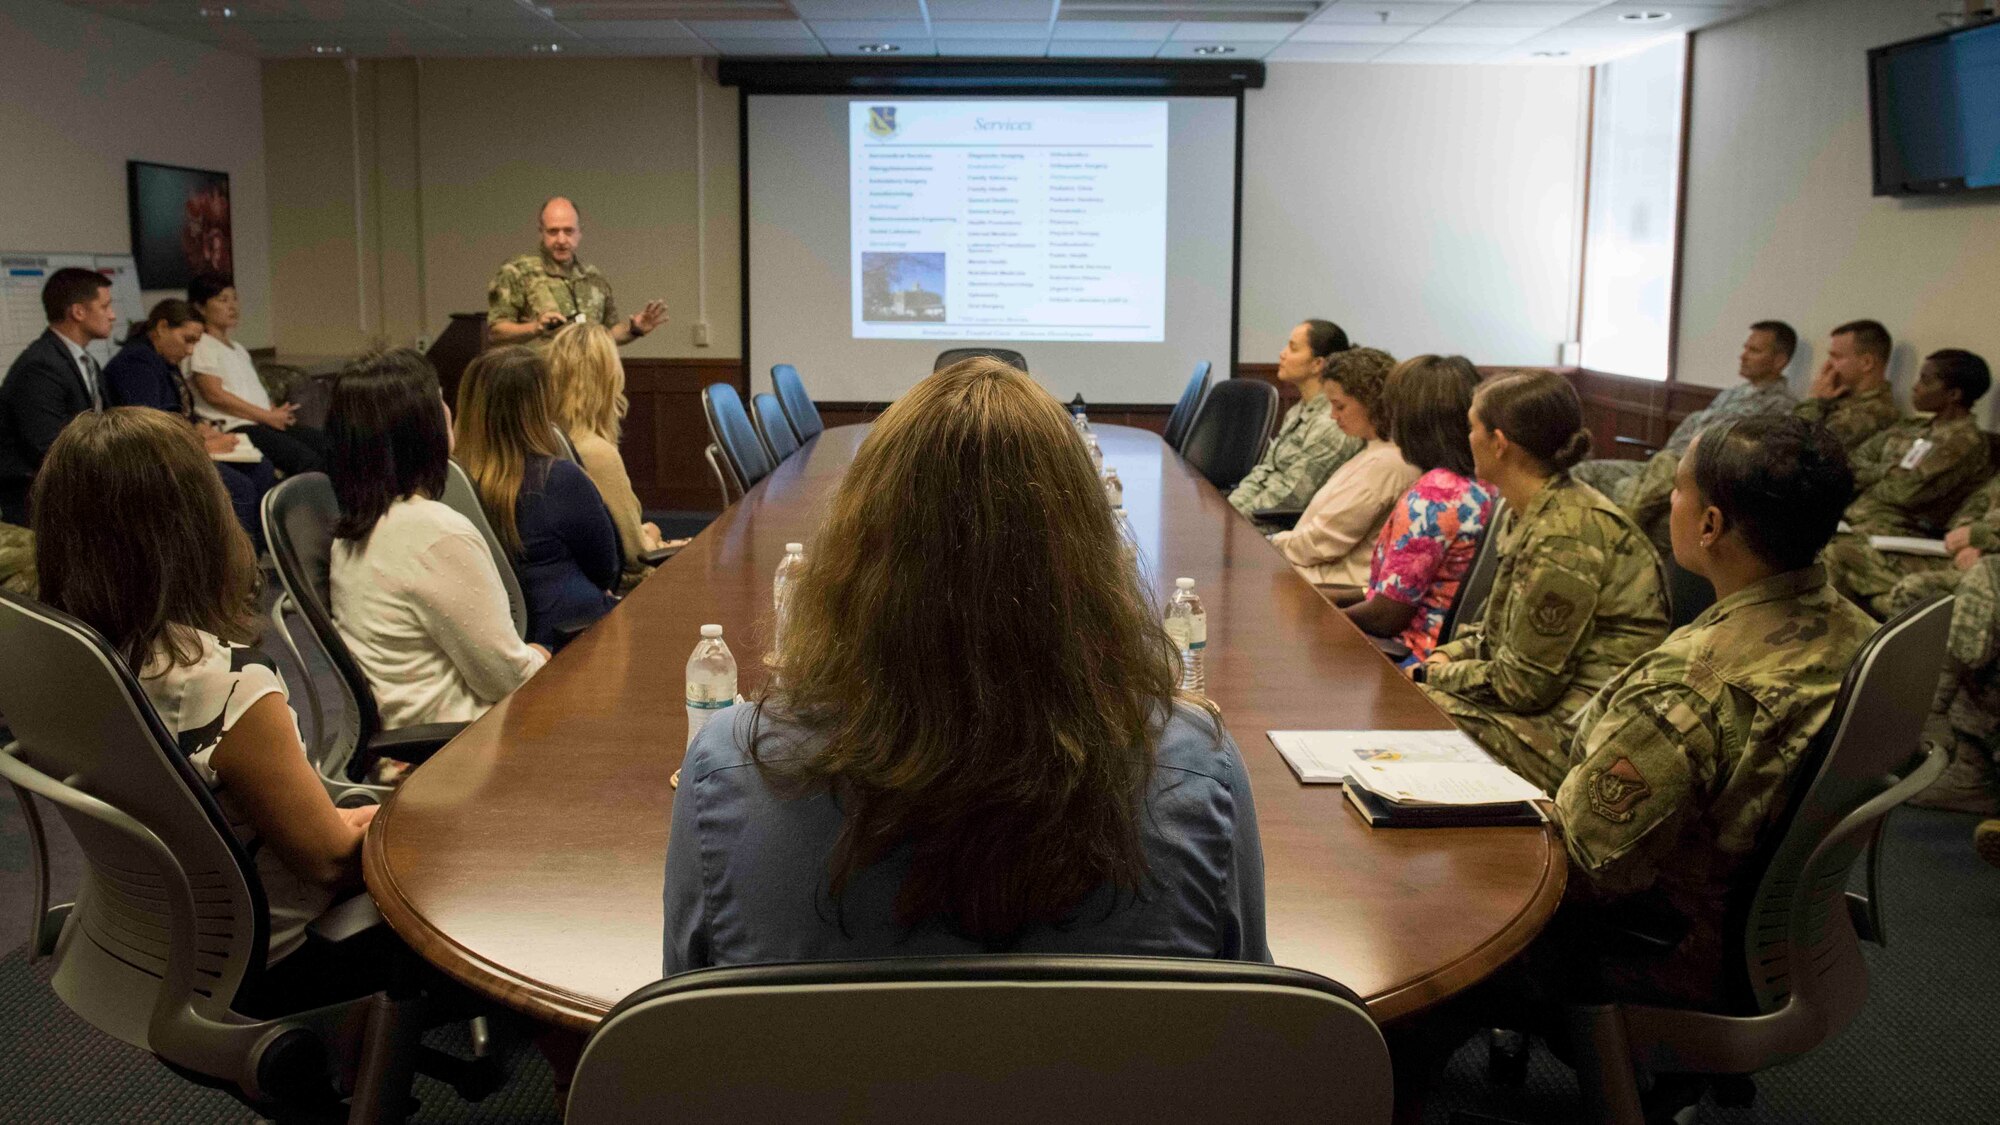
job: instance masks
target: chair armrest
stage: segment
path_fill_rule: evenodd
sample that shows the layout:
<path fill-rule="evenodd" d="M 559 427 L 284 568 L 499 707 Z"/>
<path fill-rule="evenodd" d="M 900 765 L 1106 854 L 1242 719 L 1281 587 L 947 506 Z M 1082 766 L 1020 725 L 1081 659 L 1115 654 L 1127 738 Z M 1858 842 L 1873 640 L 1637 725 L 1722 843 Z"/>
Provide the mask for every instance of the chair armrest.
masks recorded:
<path fill-rule="evenodd" d="M 1395 637 L 1377 637 L 1370 634 L 1369 638 L 1376 648 L 1391 659 L 1399 662 L 1410 657 L 1412 653 L 1407 644 Z"/>
<path fill-rule="evenodd" d="M 640 552 L 639 557 L 640 561 L 648 566 L 656 566 L 672 558 L 682 549 L 678 546 L 673 547 L 663 547 L 655 550 Z"/>
<path fill-rule="evenodd" d="M 1271 508 L 1254 510 L 1251 518 L 1260 525 L 1271 525 L 1285 530 L 1294 527 L 1304 512 L 1304 507 L 1290 507 L 1286 508 Z"/>
<path fill-rule="evenodd" d="M 1622 435 L 1614 437 L 1614 446 L 1622 449 L 1642 451 L 1647 454 L 1656 453 L 1663 447 L 1659 444 L 1632 437 Z"/>
<path fill-rule="evenodd" d="M 315 939 L 338 944 L 385 924 L 384 919 L 370 896 L 365 893 L 360 893 L 334 905 L 307 924 L 307 933 Z"/>
<path fill-rule="evenodd" d="M 371 755 L 415 763 L 427 760 L 469 724 L 462 722 L 423 724 L 378 732 L 367 747 Z"/>

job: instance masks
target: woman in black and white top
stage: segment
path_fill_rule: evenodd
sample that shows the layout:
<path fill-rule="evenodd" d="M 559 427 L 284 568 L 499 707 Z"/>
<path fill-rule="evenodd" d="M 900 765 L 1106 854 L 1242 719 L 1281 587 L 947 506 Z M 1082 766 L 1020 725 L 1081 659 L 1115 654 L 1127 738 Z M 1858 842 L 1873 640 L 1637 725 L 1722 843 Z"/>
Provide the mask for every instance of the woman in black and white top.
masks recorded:
<path fill-rule="evenodd" d="M 159 410 L 125 406 L 76 418 L 56 440 L 37 478 L 33 512 L 42 600 L 98 629 L 134 670 L 163 722 L 199 776 L 213 789 L 231 826 L 254 859 L 270 908 L 269 960 L 275 964 L 301 948 L 307 924 L 346 892 L 358 889 L 361 840 L 376 808 L 336 809 L 306 757 L 285 684 L 269 660 L 252 647 L 257 570 L 249 541 L 232 515 L 229 498 L 195 431 L 182 420 Z"/>

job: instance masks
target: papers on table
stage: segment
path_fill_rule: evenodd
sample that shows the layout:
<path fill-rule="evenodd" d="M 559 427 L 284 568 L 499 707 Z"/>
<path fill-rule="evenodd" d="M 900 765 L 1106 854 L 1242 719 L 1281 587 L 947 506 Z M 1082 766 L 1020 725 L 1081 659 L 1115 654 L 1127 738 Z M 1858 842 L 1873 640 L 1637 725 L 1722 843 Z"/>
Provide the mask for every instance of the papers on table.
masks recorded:
<path fill-rule="evenodd" d="M 1543 791 L 1496 762 L 1426 762 L 1392 761 L 1360 763 L 1349 776 L 1346 784 L 1360 786 L 1377 795 L 1401 805 L 1457 806 L 1509 804 L 1543 798 Z"/>
<path fill-rule="evenodd" d="M 1375 762 L 1492 763 L 1492 759 L 1471 739 L 1458 730 L 1395 730 L 1373 731 L 1330 730 L 1324 731 L 1268 731 L 1267 736 L 1303 782 L 1341 784 L 1358 765 Z"/>
<path fill-rule="evenodd" d="M 239 439 L 234 449 L 226 452 L 211 452 L 209 455 L 212 461 L 218 462 L 252 464 L 263 460 L 264 456 L 259 448 L 246 436 L 239 435 Z"/>
<path fill-rule="evenodd" d="M 1871 535 L 1868 540 L 1871 546 L 1881 552 L 1944 558 L 1951 558 L 1951 552 L 1946 548 L 1943 540 L 1901 536 Z"/>

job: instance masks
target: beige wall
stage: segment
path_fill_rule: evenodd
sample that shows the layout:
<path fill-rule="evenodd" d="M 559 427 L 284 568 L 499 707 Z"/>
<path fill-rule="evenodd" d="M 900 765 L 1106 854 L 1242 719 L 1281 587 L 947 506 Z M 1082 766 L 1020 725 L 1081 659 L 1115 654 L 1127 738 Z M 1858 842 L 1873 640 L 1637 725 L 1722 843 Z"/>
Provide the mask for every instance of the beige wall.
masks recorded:
<path fill-rule="evenodd" d="M 581 257 L 606 272 L 623 311 L 635 311 L 651 296 L 668 301 L 672 323 L 626 350 L 629 356 L 740 355 L 736 91 L 717 86 L 685 59 L 626 60 L 401 60 L 359 63 L 290 61 L 265 64 L 264 111 L 274 207 L 272 258 L 283 351 L 296 355 L 339 355 L 378 341 L 406 344 L 441 331 L 451 313 L 484 310 L 488 282 L 504 259 L 536 248 L 535 209 L 550 194 L 569 194 L 583 210 Z M 696 242 L 697 83 L 701 89 L 700 134 L 706 150 L 706 316 L 712 347 L 695 347 L 691 332 L 701 309 Z M 357 217 L 356 149 L 361 153 Z"/>
<path fill-rule="evenodd" d="M 1551 364 L 1571 329 L 1584 74 L 1580 68 L 1281 64 L 1269 66 L 1266 87 L 1247 94 L 1242 208 L 1240 356 L 1247 362 L 1273 362 L 1291 328 L 1301 319 L 1318 315 L 1338 321 L 1357 341 L 1403 355 L 1427 351 L 1462 352 L 1481 364 Z"/>
<path fill-rule="evenodd" d="M 9 90 L 0 103 L 0 133 L 9 155 L 0 165 L 0 249 L 84 253 L 129 253 L 126 160 L 136 159 L 225 171 L 230 174 L 235 270 L 245 312 L 238 338 L 252 348 L 270 343 L 268 221 L 258 63 L 133 25 L 42 0 L 11 0 L 0 8 L 0 70 Z M 147 301 L 176 293 L 147 293 Z"/>
<path fill-rule="evenodd" d="M 1726 386 L 1748 322 L 1768 316 L 1786 319 L 1810 342 L 1813 362 L 1823 356 L 1825 333 L 1838 322 L 1859 317 L 1879 318 L 1898 340 L 1895 377 L 1904 402 L 1921 354 L 1944 347 L 1965 347 L 2000 363 L 2000 202 L 1991 195 L 1909 200 L 1872 197 L 1865 49 L 1938 30 L 1936 0 L 1804 0 L 1696 35 L 1690 122 L 1688 189 L 1677 379 Z M 1802 364 L 1794 369 L 1795 382 L 1810 377 Z"/>

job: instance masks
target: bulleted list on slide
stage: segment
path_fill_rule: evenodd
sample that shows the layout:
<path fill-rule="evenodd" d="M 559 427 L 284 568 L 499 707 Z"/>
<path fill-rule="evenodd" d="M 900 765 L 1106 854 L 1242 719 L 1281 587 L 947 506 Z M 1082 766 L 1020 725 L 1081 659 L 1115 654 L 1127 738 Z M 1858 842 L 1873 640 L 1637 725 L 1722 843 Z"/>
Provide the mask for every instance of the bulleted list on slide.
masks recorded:
<path fill-rule="evenodd" d="M 1164 101 L 856 101 L 849 104 L 852 332 L 856 339 L 1018 340 L 1156 342 L 1164 339 L 1168 104 Z"/>

